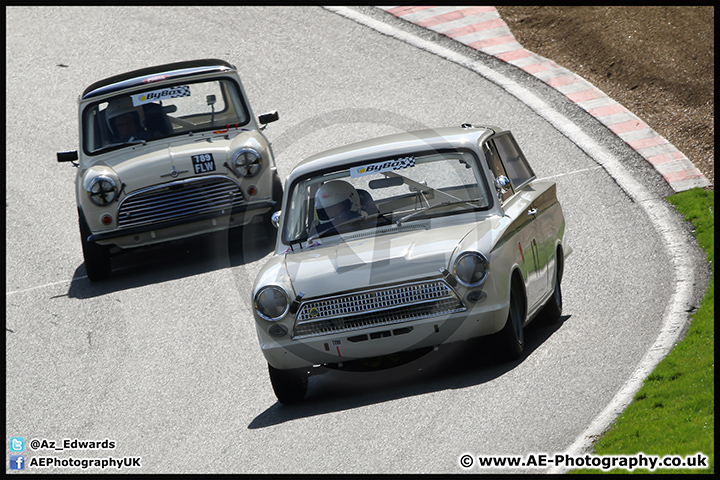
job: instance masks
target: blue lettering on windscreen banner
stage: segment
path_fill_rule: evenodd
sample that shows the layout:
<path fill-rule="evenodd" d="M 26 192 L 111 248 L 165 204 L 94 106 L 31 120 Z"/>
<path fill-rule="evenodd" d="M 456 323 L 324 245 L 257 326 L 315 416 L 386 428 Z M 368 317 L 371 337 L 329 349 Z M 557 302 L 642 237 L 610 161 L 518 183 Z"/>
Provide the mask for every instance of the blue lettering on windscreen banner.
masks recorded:
<path fill-rule="evenodd" d="M 415 158 L 410 156 L 392 160 L 351 168 L 350 171 L 351 178 L 355 178 L 376 173 L 380 173 L 388 171 L 392 171 L 416 166 L 415 165 Z"/>
<path fill-rule="evenodd" d="M 133 106 L 137 106 L 156 101 L 175 98 L 192 96 L 191 95 L 189 86 L 175 86 L 134 95 L 132 95 Z"/>

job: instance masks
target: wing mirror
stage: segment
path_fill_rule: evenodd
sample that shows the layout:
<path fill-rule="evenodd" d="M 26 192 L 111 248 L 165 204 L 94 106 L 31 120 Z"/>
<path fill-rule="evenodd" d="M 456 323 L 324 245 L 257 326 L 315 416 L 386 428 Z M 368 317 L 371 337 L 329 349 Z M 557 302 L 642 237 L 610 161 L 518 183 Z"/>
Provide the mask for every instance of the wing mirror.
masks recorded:
<path fill-rule="evenodd" d="M 279 119 L 279 115 L 277 111 L 273 111 L 262 114 L 258 117 L 258 121 L 263 125 L 259 129 L 264 130 L 267 126 L 267 124 L 278 120 Z"/>
<path fill-rule="evenodd" d="M 71 151 L 57 152 L 57 162 L 71 162 L 75 167 L 79 166 L 77 162 L 78 160 L 78 152 L 75 150 Z"/>

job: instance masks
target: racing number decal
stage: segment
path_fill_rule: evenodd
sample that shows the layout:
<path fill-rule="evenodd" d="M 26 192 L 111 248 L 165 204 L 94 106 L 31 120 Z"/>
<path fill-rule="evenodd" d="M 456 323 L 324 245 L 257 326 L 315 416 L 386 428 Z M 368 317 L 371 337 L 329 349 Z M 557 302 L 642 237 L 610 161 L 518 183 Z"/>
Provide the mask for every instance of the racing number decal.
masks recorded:
<path fill-rule="evenodd" d="M 206 153 L 208 154 L 194 155 L 191 157 L 194 169 L 194 174 L 204 173 L 216 170 L 215 164 L 212 153 Z"/>

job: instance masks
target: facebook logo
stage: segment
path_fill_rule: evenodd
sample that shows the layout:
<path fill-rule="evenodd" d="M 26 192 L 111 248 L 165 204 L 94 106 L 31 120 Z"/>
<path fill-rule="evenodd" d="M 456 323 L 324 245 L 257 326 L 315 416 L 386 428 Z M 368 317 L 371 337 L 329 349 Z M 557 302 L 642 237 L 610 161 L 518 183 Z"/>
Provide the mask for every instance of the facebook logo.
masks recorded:
<path fill-rule="evenodd" d="M 10 450 L 14 452 L 23 452 L 24 450 L 24 437 L 11 437 L 10 440 Z"/>
<path fill-rule="evenodd" d="M 10 469 L 13 470 L 24 470 L 25 461 L 23 455 L 10 455 Z"/>

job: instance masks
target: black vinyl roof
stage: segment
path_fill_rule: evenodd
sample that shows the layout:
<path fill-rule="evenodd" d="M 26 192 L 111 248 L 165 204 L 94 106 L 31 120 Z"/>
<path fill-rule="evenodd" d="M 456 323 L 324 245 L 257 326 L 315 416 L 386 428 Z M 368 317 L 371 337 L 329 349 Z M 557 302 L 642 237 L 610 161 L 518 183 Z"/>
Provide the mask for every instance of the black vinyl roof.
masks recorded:
<path fill-rule="evenodd" d="M 204 74 L 208 71 L 212 71 L 214 66 L 219 71 L 230 69 L 235 69 L 235 66 L 223 60 L 217 59 L 202 59 L 198 60 L 185 61 L 144 68 L 113 76 L 94 83 L 85 89 L 82 95 L 83 99 L 110 92 L 116 89 L 126 88 L 142 83 L 150 77 L 163 74 L 170 74 L 170 72 L 185 71 L 174 75 L 169 75 L 170 77 L 177 76 L 186 76 L 193 73 L 192 69 L 202 69 Z M 114 85 L 123 83 L 115 88 L 104 88 Z"/>

